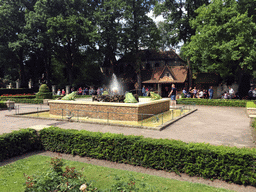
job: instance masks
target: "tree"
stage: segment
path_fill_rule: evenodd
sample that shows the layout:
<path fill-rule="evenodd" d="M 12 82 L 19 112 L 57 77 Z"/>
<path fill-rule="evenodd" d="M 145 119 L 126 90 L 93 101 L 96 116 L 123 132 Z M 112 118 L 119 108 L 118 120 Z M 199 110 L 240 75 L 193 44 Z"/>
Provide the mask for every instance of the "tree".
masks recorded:
<path fill-rule="evenodd" d="M 154 10 L 155 15 L 162 15 L 165 20 L 161 25 L 161 28 L 164 28 L 168 32 L 167 36 L 169 37 L 168 40 L 169 45 L 170 45 L 178 47 L 178 44 L 182 42 L 186 44 L 190 40 L 191 36 L 195 34 L 195 30 L 190 26 L 189 21 L 189 20 L 193 19 L 198 15 L 195 11 L 196 9 L 205 4 L 209 4 L 209 0 L 164 0 L 162 1 L 158 1 L 158 2 L 155 7 Z"/>
<path fill-rule="evenodd" d="M 211 4 L 200 7 L 196 12 L 199 15 L 191 22 L 192 28 L 196 30 L 196 34 L 191 37 L 191 42 L 183 46 L 182 51 L 183 49 L 185 55 L 191 58 L 191 61 L 195 63 L 194 68 L 199 69 L 203 69 L 210 72 L 217 72 L 226 80 L 231 79 L 235 79 L 241 71 L 248 72 L 252 71 L 255 67 L 256 51 L 255 52 L 256 42 L 253 36 L 256 32 L 256 26 L 251 17 L 248 17 L 247 12 L 241 15 L 238 11 L 237 2 L 234 0 L 214 0 Z"/>
<path fill-rule="evenodd" d="M 196 9 L 205 4 L 209 4 L 209 0 L 166 0 L 158 2 L 153 12 L 157 15 L 162 15 L 165 20 L 162 25 L 162 27 L 167 33 L 164 39 L 161 40 L 161 44 L 167 44 L 170 48 L 170 45 L 177 48 L 180 48 L 180 44 L 185 44 L 190 41 L 191 36 L 195 34 L 195 29 L 193 29 L 189 23 L 190 20 L 196 18 L 197 14 L 195 11 Z M 189 70 L 189 87 L 192 86 L 192 71 L 190 59 L 191 58 L 187 57 L 188 66 Z"/>
<path fill-rule="evenodd" d="M 122 37 L 122 42 L 123 50 L 125 50 L 125 53 L 132 52 L 134 55 L 134 68 L 136 72 L 137 76 L 137 81 L 139 85 L 139 89 L 141 89 L 141 62 L 138 56 L 138 49 L 156 48 L 158 46 L 157 42 L 159 41 L 160 37 L 159 35 L 160 33 L 152 19 L 147 16 L 147 13 L 151 10 L 153 5 L 155 4 L 155 0 L 128 0 L 126 2 L 124 16 L 125 21 L 124 23 Z"/>
<path fill-rule="evenodd" d="M 11 67 L 11 71 L 17 69 L 18 75 L 12 73 L 14 80 L 18 77 L 21 82 L 21 87 L 25 87 L 26 85 L 25 63 L 24 63 L 27 50 L 27 46 L 26 42 L 23 38 L 23 35 L 25 23 L 25 13 L 32 8 L 35 1 L 25 1 L 27 0 L 16 1 L 2 0 L 0 3 L 0 23 L 1 44 L 0 48 L 5 54 L 1 57 L 4 61 L 4 67 L 7 72 L 10 65 Z M 13 69 L 14 63 L 18 65 Z"/>

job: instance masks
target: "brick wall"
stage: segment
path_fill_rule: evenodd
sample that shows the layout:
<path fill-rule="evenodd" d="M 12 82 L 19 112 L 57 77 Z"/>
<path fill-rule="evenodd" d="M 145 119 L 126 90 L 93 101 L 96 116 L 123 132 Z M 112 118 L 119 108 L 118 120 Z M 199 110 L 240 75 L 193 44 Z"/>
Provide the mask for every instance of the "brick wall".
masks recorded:
<path fill-rule="evenodd" d="M 91 102 L 67 101 L 59 101 L 61 100 L 53 101 L 49 101 L 50 110 L 50 114 L 55 115 L 62 116 L 69 116 L 71 113 L 75 117 L 79 116 L 80 117 L 84 117 L 100 119 L 120 120 L 129 121 L 138 121 L 150 117 L 150 115 L 144 115 L 147 114 L 158 114 L 169 110 L 170 104 L 170 99 L 162 99 L 160 100 L 154 101 L 146 103 L 142 103 L 134 104 L 123 103 Z"/>

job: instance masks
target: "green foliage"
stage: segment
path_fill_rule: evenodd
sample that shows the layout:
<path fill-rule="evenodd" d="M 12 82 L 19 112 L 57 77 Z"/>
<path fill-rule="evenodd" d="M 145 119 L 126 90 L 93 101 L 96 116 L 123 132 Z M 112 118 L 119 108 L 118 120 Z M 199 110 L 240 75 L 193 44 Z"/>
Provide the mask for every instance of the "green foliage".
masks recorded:
<path fill-rule="evenodd" d="M 4 98 L 0 97 L 0 101 L 6 101 L 10 99 L 11 101 L 15 101 L 15 103 L 21 103 L 36 104 L 43 104 L 43 99 L 21 99 L 17 98 L 19 99 L 15 98 Z"/>
<path fill-rule="evenodd" d="M 6 101 L 0 101 L 0 109 L 4 109 L 8 107 L 7 106 L 5 102 Z"/>
<path fill-rule="evenodd" d="M 191 36 L 195 34 L 195 29 L 193 29 L 189 23 L 190 20 L 194 19 L 197 15 L 195 11 L 196 9 L 205 4 L 209 4 L 209 0 L 185 0 L 181 1 L 171 0 L 164 0 L 162 1 L 158 1 L 154 9 L 154 13 L 157 15 L 162 15 L 165 20 L 158 25 L 161 31 L 161 38 L 162 36 L 161 43 L 163 48 L 167 47 L 168 48 L 170 47 L 170 43 L 173 46 L 178 46 L 178 44 L 182 41 L 185 43 L 190 41 Z"/>
<path fill-rule="evenodd" d="M 16 156 L 24 154 L 28 152 L 37 150 L 41 149 L 41 146 L 39 138 L 36 131 L 32 129 L 22 129 L 18 131 L 14 131 L 11 133 L 0 135 L 0 161 Z"/>
<path fill-rule="evenodd" d="M 39 89 L 39 91 L 36 95 L 36 99 L 52 99 L 52 92 L 50 92 L 48 86 L 46 84 L 42 84 Z"/>
<path fill-rule="evenodd" d="M 252 122 L 252 126 L 256 131 L 256 118 L 254 118 Z"/>
<path fill-rule="evenodd" d="M 217 99 L 205 99 L 187 98 L 177 99 L 177 104 L 186 104 L 201 105 L 218 106 L 223 106 L 240 107 L 245 107 L 247 102 L 246 100 L 235 100 Z"/>
<path fill-rule="evenodd" d="M 162 139 L 143 138 L 142 136 L 125 136 L 121 134 L 117 134 L 94 132 L 71 130 L 65 130 L 53 127 L 40 130 L 40 138 L 45 150 L 83 156 L 94 157 L 92 158 L 103 159 L 115 162 L 131 164 L 137 166 L 141 166 L 149 168 L 172 171 L 177 173 L 182 172 L 186 173 L 192 176 L 200 176 L 205 178 L 220 179 L 240 184 L 246 184 L 256 186 L 256 175 L 255 171 L 256 159 L 256 150 L 252 148 L 245 148 L 241 149 L 234 147 L 216 146 L 212 146 L 208 144 L 200 143 L 186 143 L 181 141 Z"/>
<path fill-rule="evenodd" d="M 182 50 L 187 57 L 195 64 L 191 66 L 196 70 L 205 70 L 209 72 L 218 72 L 224 80 L 232 78 L 237 78 L 237 74 L 247 71 L 251 72 L 255 67 L 254 62 L 256 58 L 255 50 L 256 46 L 255 36 L 256 32 L 256 25 L 248 15 L 247 12 L 243 13 L 239 13 L 236 0 L 215 0 L 208 5 L 204 5 L 198 8 L 196 12 L 198 15 L 195 19 L 191 20 L 191 27 L 196 30 L 195 35 L 191 37 L 191 42 L 183 46 Z"/>
<path fill-rule="evenodd" d="M 86 182 L 85 178 L 84 177 L 83 178 L 81 173 L 77 172 L 74 167 L 65 167 L 65 171 L 63 171 L 63 166 L 64 164 L 62 159 L 54 158 L 52 158 L 51 161 L 52 168 L 46 172 L 40 175 L 26 176 L 26 187 L 25 192 L 44 191 L 68 191 L 72 192 L 83 191 L 98 191 L 97 188 L 93 187 L 91 183 Z M 80 190 L 81 185 L 86 185 L 86 190 Z"/>
<path fill-rule="evenodd" d="M 26 93 L 25 94 L 29 93 L 33 93 L 34 90 L 30 89 L 22 89 L 24 88 L 20 89 L 10 89 L 0 88 L 0 96 L 4 94 L 11 94 L 13 95 L 22 94 Z"/>

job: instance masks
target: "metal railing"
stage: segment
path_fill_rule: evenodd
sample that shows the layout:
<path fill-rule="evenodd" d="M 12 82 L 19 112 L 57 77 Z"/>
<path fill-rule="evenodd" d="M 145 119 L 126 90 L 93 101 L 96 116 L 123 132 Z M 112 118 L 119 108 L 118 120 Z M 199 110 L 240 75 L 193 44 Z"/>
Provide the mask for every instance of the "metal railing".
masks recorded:
<path fill-rule="evenodd" d="M 174 120 L 188 113 L 192 110 L 196 108 L 194 103 L 180 106 L 173 110 L 157 114 L 135 113 L 122 113 L 110 111 L 111 112 L 97 111 L 86 110 L 76 109 L 71 110 L 62 108 L 58 109 L 50 110 L 53 112 L 49 116 L 50 119 L 57 119 L 73 121 L 82 122 L 94 122 L 112 124 L 128 125 L 135 126 L 157 127 L 162 125 L 169 121 Z M 17 115 L 30 113 L 34 113 L 38 117 L 40 117 L 40 113 L 50 109 L 44 105 L 30 106 L 15 105 L 15 114 Z M 124 115 L 130 119 L 127 120 L 122 120 Z"/>

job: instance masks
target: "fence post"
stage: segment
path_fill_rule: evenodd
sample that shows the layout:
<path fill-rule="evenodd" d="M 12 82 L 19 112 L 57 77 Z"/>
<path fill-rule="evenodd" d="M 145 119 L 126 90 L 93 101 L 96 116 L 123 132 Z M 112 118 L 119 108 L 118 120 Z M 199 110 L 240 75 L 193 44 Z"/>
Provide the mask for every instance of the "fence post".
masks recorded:
<path fill-rule="evenodd" d="M 163 124 L 163 112 L 162 114 L 162 126 Z"/>
<path fill-rule="evenodd" d="M 109 123 L 109 112 L 107 112 L 107 123 Z"/>
<path fill-rule="evenodd" d="M 171 116 L 173 121 L 173 110 L 171 111 L 172 113 L 172 115 Z"/>
<path fill-rule="evenodd" d="M 63 118 L 63 108 L 62 110 L 62 120 Z"/>
<path fill-rule="evenodd" d="M 38 106 L 37 108 L 37 118 L 38 116 Z"/>
<path fill-rule="evenodd" d="M 77 111 L 77 121 L 79 121 L 79 108 Z"/>

